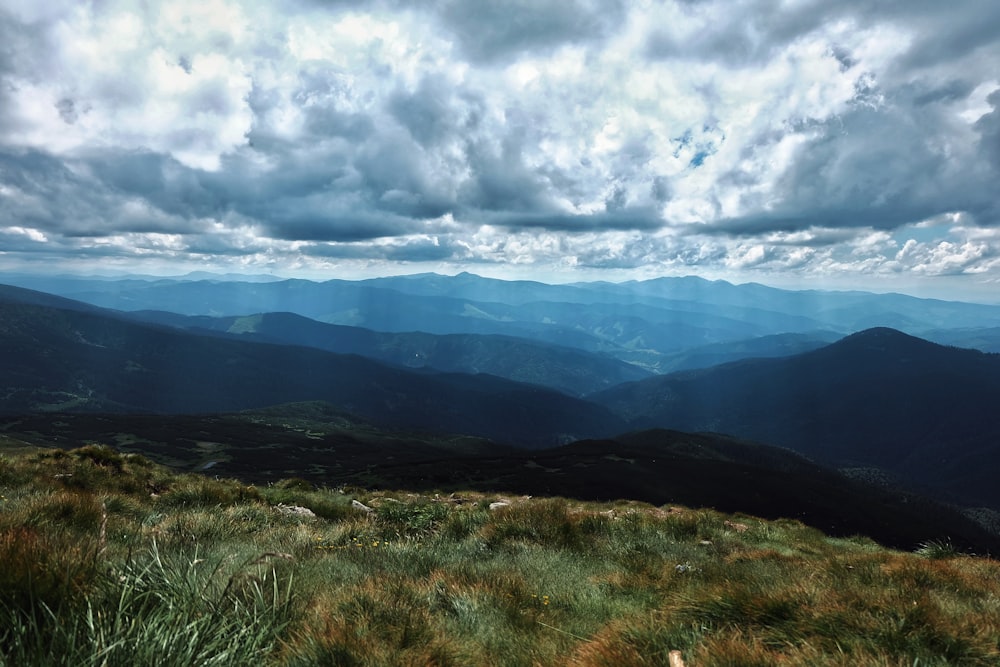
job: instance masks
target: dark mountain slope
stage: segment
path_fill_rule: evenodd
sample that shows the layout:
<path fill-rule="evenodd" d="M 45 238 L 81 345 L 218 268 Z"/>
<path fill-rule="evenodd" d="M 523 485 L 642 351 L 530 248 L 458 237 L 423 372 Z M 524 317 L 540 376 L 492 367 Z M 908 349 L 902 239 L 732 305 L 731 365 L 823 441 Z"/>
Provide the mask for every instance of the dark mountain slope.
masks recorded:
<path fill-rule="evenodd" d="M 552 489 L 556 493 L 596 499 L 634 498 L 657 504 L 676 503 L 772 518 L 793 517 L 833 535 L 865 534 L 888 545 L 909 550 L 927 539 L 951 539 L 967 548 L 996 553 L 1000 539 L 950 508 L 914 495 L 903 495 L 852 482 L 837 473 L 814 464 L 789 451 L 710 434 L 694 434 L 665 431 L 645 431 L 599 441 L 585 441 L 531 454 L 532 467 L 508 481 L 515 490 L 531 493 L 530 487 Z M 570 484 L 553 480 L 563 473 Z"/>
<path fill-rule="evenodd" d="M 666 374 L 679 371 L 701 369 L 750 358 L 766 358 L 787 357 L 821 348 L 841 338 L 838 334 L 826 331 L 817 331 L 806 333 L 794 333 L 776 334 L 727 343 L 716 343 L 689 349 L 682 352 L 662 356 L 657 362 L 656 371 Z"/>
<path fill-rule="evenodd" d="M 113 314 L 84 312 L 0 300 L 0 409 L 5 412 L 68 410 L 180 413 L 233 411 L 295 401 L 324 400 L 380 424 L 479 435 L 527 446 L 553 445 L 586 434 L 609 434 L 621 429 L 622 423 L 603 408 L 557 392 L 486 375 L 473 376 L 407 371 L 353 355 L 339 355 L 308 348 L 236 341 L 130 322 Z"/>
<path fill-rule="evenodd" d="M 338 353 L 356 354 L 381 361 L 412 368 L 430 368 L 444 372 L 485 373 L 517 381 L 541 385 L 578 396 L 650 376 L 649 372 L 616 359 L 572 348 L 501 335 L 458 334 L 440 335 L 417 332 L 396 333 L 376 332 L 369 329 L 328 324 L 290 313 L 267 313 L 241 317 L 186 316 L 156 311 L 139 311 L 128 315 L 139 319 L 192 330 L 207 330 L 234 335 L 246 340 L 307 346 Z"/>
<path fill-rule="evenodd" d="M 0 283 L 0 302 L 15 304 L 27 304 L 57 308 L 74 311 L 95 313 L 100 312 L 109 312 L 99 307 L 71 299 L 44 292 L 7 285 Z"/>
<path fill-rule="evenodd" d="M 936 345 L 889 329 L 872 329 L 847 337 L 825 348 L 788 358 L 747 360 L 708 369 L 657 377 L 613 388 L 592 397 L 637 425 L 722 432 L 788 447 L 831 464 L 877 466 L 898 473 L 912 482 L 946 492 L 963 501 L 1000 507 L 1000 485 L 982 483 L 982 470 L 1000 467 L 1000 356 Z"/>
<path fill-rule="evenodd" d="M 0 418 L 0 442 L 73 448 L 95 442 L 111 445 L 123 451 L 139 453 L 183 471 L 205 471 L 238 477 L 247 481 L 264 482 L 290 477 L 305 477 L 323 484 L 345 471 L 355 475 L 388 462 L 398 464 L 454 457 L 506 454 L 514 450 L 483 438 L 382 429 L 321 401 L 278 405 L 242 413 L 165 415 L 90 413 L 24 414 Z"/>
<path fill-rule="evenodd" d="M 909 550 L 928 540 L 950 540 L 955 546 L 981 553 L 1000 553 L 1000 540 L 952 509 L 912 495 L 901 495 L 852 481 L 786 450 L 714 435 L 658 431 L 633 433 L 603 440 L 582 441 L 543 451 L 525 452 L 474 439 L 381 430 L 319 403 L 280 406 L 241 414 L 172 416 L 71 414 L 0 417 L 0 446 L 33 444 L 72 447 L 92 442 L 106 443 L 185 470 L 199 470 L 261 484 L 295 476 L 325 486 L 354 485 L 431 492 L 474 490 L 507 494 L 552 495 L 593 500 L 635 499 L 653 503 L 715 508 L 769 518 L 794 518 L 835 535 L 866 535 L 887 545 Z"/>

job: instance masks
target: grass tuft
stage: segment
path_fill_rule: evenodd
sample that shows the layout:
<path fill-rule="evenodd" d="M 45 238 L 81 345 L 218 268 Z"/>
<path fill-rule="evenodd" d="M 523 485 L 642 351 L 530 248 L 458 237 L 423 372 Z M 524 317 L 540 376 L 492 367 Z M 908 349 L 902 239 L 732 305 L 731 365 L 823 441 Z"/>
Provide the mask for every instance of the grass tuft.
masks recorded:
<path fill-rule="evenodd" d="M 916 554 L 925 558 L 936 560 L 951 558 L 959 554 L 958 549 L 947 539 L 939 539 L 937 540 L 931 540 L 923 542 L 915 551 Z"/>

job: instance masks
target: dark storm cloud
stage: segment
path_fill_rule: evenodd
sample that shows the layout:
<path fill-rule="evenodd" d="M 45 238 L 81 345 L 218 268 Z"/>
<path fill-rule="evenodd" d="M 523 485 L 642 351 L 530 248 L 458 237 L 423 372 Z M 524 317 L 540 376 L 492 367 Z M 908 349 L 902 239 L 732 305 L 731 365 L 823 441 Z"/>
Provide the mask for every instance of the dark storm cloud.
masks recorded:
<path fill-rule="evenodd" d="M 0 6 L 0 145 L 6 134 L 17 130 L 19 125 L 18 120 L 11 114 L 16 107 L 14 100 L 18 85 L 15 79 L 23 73 L 35 72 L 39 75 L 45 71 L 45 62 L 35 45 L 40 42 L 44 44 L 44 33 L 39 26 L 22 24 Z"/>
<path fill-rule="evenodd" d="M 877 209 L 860 207 L 834 207 L 807 209 L 791 212 L 767 212 L 720 219 L 710 224 L 694 226 L 686 231 L 690 234 L 723 234 L 745 239 L 772 232 L 794 232 L 819 227 L 893 229 L 935 215 L 948 212 L 948 208 L 931 210 L 915 207 L 889 206 Z M 811 239 L 806 245 L 815 246 Z"/>
<path fill-rule="evenodd" d="M 741 67 L 763 62 L 800 37 L 834 20 L 849 20 L 861 29 L 883 20 L 915 30 L 919 35 L 899 65 L 906 69 L 924 67 L 960 58 L 987 44 L 994 44 L 1000 31 L 1000 3 L 980 2 L 961 9 L 950 3 L 933 0 L 847 0 L 840 2 L 808 0 L 790 8 L 778 0 L 759 0 L 739 4 L 713 1 L 699 2 L 681 2 L 692 15 L 704 17 L 705 29 L 681 38 L 674 37 L 669 30 L 654 28 L 650 33 L 646 47 L 648 55 L 653 58 L 710 59 Z M 852 54 L 841 45 L 833 45 L 831 53 L 846 69 L 857 63 Z"/>
<path fill-rule="evenodd" d="M 75 123 L 79 118 L 79 113 L 73 100 L 69 98 L 62 98 L 57 102 L 56 107 L 60 116 L 64 122 L 71 124 Z"/>
<path fill-rule="evenodd" d="M 218 179 L 202 171 L 189 168 L 166 155 L 145 151 L 104 150 L 91 152 L 84 160 L 93 173 L 108 190 L 141 198 L 165 213 L 186 217 L 208 217 L 221 215 L 228 208 L 226 193 L 217 186 Z"/>
<path fill-rule="evenodd" d="M 307 151 L 301 146 L 290 146 L 275 156 L 279 161 L 275 169 L 262 173 L 247 162 L 249 155 L 230 155 L 225 162 L 226 169 L 212 173 L 186 167 L 171 158 L 150 152 L 103 152 L 88 159 L 93 172 L 107 188 L 142 199 L 165 213 L 192 218 L 219 219 L 232 211 L 261 224 L 271 238 L 290 240 L 358 240 L 405 234 L 419 227 L 419 219 L 440 216 L 451 204 L 446 200 L 436 199 L 407 152 L 396 147 L 375 145 L 360 149 L 359 154 Z"/>
<path fill-rule="evenodd" d="M 797 152 L 793 164 L 768 194 L 772 201 L 781 201 L 764 211 L 716 221 L 707 226 L 710 231 L 742 235 L 776 231 L 786 232 L 813 227 L 868 227 L 888 230 L 950 212 L 965 211 L 978 218 L 979 224 L 996 224 L 986 214 L 993 205 L 994 194 L 988 185 L 991 173 L 969 164 L 956 164 L 946 143 L 927 129 L 944 124 L 934 108 L 915 106 L 885 111 L 862 107 L 837 118 L 822 134 L 804 144 Z M 985 115 L 976 126 L 982 132 L 984 149 L 993 125 Z M 741 174 L 733 172 L 724 177 L 730 182 L 737 183 Z"/>
<path fill-rule="evenodd" d="M 153 232 L 174 233 L 194 230 L 192 223 L 182 218 L 168 218 L 162 215 L 101 186 L 100 182 L 75 172 L 62 161 L 40 151 L 0 151 L 0 183 L 16 191 L 4 198 L 4 205 L 0 212 L 0 225 L 27 226 L 49 233 L 69 237 L 101 237 L 123 232 Z"/>
<path fill-rule="evenodd" d="M 830 54 L 839 62 L 841 71 L 848 71 L 860 62 L 852 56 L 849 50 L 839 45 L 834 44 L 830 48 Z"/>
<path fill-rule="evenodd" d="M 221 193 L 232 206 L 250 215 L 260 203 L 280 199 L 291 200 L 316 194 L 358 188 L 360 175 L 352 164 L 354 149 L 344 150 L 334 147 L 313 147 L 296 143 L 273 153 L 262 152 L 259 156 L 270 163 L 270 167 L 262 169 L 256 162 L 257 156 L 246 154 L 229 155 L 224 161 L 225 169 L 212 173 L 199 172 L 198 179 L 205 187 Z"/>
<path fill-rule="evenodd" d="M 467 209 L 489 211 L 545 211 L 554 210 L 554 206 L 549 197 L 545 180 L 542 176 L 526 168 L 518 158 L 509 154 L 498 156 L 481 154 L 474 150 L 470 154 L 469 164 L 472 172 L 472 177 L 463 183 L 459 191 L 459 200 Z"/>
<path fill-rule="evenodd" d="M 402 127 L 395 130 L 373 112 L 364 113 L 343 110 L 343 101 L 355 95 L 344 74 L 311 63 L 300 70 L 293 98 L 304 117 L 304 132 L 292 138 L 274 132 L 268 123 L 258 123 L 249 136 L 250 148 L 276 165 L 260 176 L 245 168 L 239 155 L 230 157 L 232 172 L 242 172 L 235 183 L 222 184 L 233 196 L 235 209 L 248 216 L 264 219 L 273 229 L 303 218 L 312 221 L 304 225 L 296 221 L 281 237 L 294 237 L 294 230 L 312 230 L 324 216 L 315 214 L 309 200 L 317 196 L 359 208 L 351 214 L 356 223 L 349 226 L 355 236 L 362 235 L 360 226 L 367 210 L 387 212 L 393 215 L 373 214 L 369 217 L 377 224 L 369 236 L 378 237 L 389 231 L 384 221 L 440 217 L 454 208 L 451 195 L 430 179 L 433 171 L 424 149 L 456 132 L 452 125 L 462 120 L 459 113 L 451 111 L 454 92 L 433 76 L 425 77 L 413 93 L 398 88 L 388 98 L 386 109 Z M 264 119 L 282 100 L 255 86 L 249 104 Z M 295 201 L 302 199 L 303 215 L 294 214 Z M 253 185 L 239 192 L 239 181 Z"/>
<path fill-rule="evenodd" d="M 363 178 L 363 187 L 376 207 L 393 211 L 403 215 L 419 218 L 440 216 L 450 211 L 453 205 L 448 193 L 439 190 L 430 179 L 432 175 L 423 160 L 423 152 L 407 135 L 384 132 L 377 141 L 369 142 L 356 158 L 354 166 Z"/>
<path fill-rule="evenodd" d="M 454 86 L 441 77 L 425 76 L 415 91 L 411 92 L 399 88 L 391 94 L 388 100 L 388 108 L 393 117 L 406 128 L 417 142 L 425 147 L 440 143 L 445 138 L 457 136 L 459 130 L 472 129 L 457 116 L 453 100 Z"/>
<path fill-rule="evenodd" d="M 890 3 L 893 9 L 876 7 L 876 14 L 892 17 L 915 26 L 921 33 L 921 38 L 901 61 L 904 68 L 928 67 L 960 58 L 988 44 L 995 44 L 1000 33 L 1000 4 L 993 2 L 977 2 L 973 11 L 957 11 L 948 3 L 928 1 L 919 3 L 924 11 L 914 11 L 915 7 L 905 2 Z"/>
<path fill-rule="evenodd" d="M 361 213 L 352 213 L 319 212 L 311 216 L 308 211 L 297 211 L 292 214 L 265 223 L 262 227 L 269 238 L 284 240 L 337 241 L 355 241 L 368 240 L 399 235 L 413 230 L 413 225 L 410 219 Z"/>
<path fill-rule="evenodd" d="M 260 211 L 259 219 L 269 238 L 298 241 L 355 241 L 397 236 L 425 230 L 424 226 L 416 220 L 386 212 L 372 211 L 359 207 L 353 209 L 343 206 L 338 202 L 317 195 L 308 198 L 279 201 L 269 205 Z"/>
<path fill-rule="evenodd" d="M 991 106 L 991 111 L 979 118 L 975 124 L 975 129 L 981 135 L 980 146 L 980 151 L 991 162 L 1000 173 L 1000 88 L 988 95 L 987 101 Z"/>
<path fill-rule="evenodd" d="M 535 142 L 533 118 L 515 109 L 508 109 L 502 132 L 485 139 L 477 122 L 484 102 L 475 95 L 450 85 L 440 77 L 424 76 L 413 90 L 398 88 L 388 96 L 385 109 L 401 128 L 396 130 L 370 121 L 351 120 L 351 127 L 364 128 L 345 142 L 317 145 L 313 133 L 294 144 L 264 137 L 267 128 L 255 129 L 251 136 L 252 149 L 263 150 L 281 165 L 260 178 L 239 168 L 239 155 L 229 157 L 228 176 L 211 175 L 198 179 L 201 184 L 223 181 L 216 189 L 226 189 L 233 209 L 262 223 L 271 237 L 289 240 L 345 240 L 404 235 L 427 229 L 426 220 L 452 214 L 461 222 L 562 230 L 627 229 L 653 229 L 663 222 L 650 208 L 634 208 L 592 215 L 564 214 L 551 195 L 554 191 L 580 188 L 574 177 L 545 164 L 531 169 L 525 163 L 525 148 Z M 345 117 L 328 100 L 337 95 L 341 83 L 335 75 L 313 72 L 299 77 L 302 83 L 297 96 L 308 100 L 307 119 L 329 113 L 339 120 Z M 623 148 L 623 159 L 645 161 L 651 156 L 647 146 L 631 142 Z M 649 185 L 654 196 L 666 199 L 671 191 L 665 179 L 656 179 Z M 438 145 L 447 142 L 463 147 L 460 161 Z M 452 177 L 440 177 L 441 160 L 455 172 Z M 266 100 L 257 102 L 263 110 Z"/>
<path fill-rule="evenodd" d="M 618 1 L 590 0 L 479 0 L 472 2 L 457 0 L 445 0 L 439 9 L 444 25 L 456 37 L 464 55 L 474 62 L 491 62 L 502 61 L 524 52 L 547 52 L 564 44 L 596 39 L 604 36 L 621 21 L 624 6 Z"/>
<path fill-rule="evenodd" d="M 477 140 L 467 142 L 465 149 L 465 159 L 470 176 L 460 185 L 457 201 L 468 209 L 486 211 L 531 212 L 554 212 L 557 208 L 552 197 L 552 175 L 545 173 L 546 167 L 531 169 L 525 163 L 525 150 L 535 139 L 530 117 L 511 108 L 506 115 L 505 133 L 496 137 L 496 141 Z"/>
<path fill-rule="evenodd" d="M 704 2 L 681 2 L 686 12 L 704 22 L 703 29 L 682 37 L 676 37 L 667 29 L 653 26 L 646 44 L 646 53 L 651 59 L 670 58 L 696 60 L 709 59 L 740 67 L 759 64 L 769 59 L 797 38 L 822 24 L 825 16 L 833 10 L 825 6 L 835 3 L 802 3 L 793 8 L 783 7 L 781 0 L 757 0 L 756 2 L 734 3 L 712 1 Z M 840 47 L 834 54 L 842 64 L 851 61 L 850 53 Z"/>
<path fill-rule="evenodd" d="M 0 181 L 7 191 L 0 213 L 0 225 L 21 226 L 31 227 L 49 233 L 62 233 L 82 227 L 95 209 L 101 210 L 99 199 L 84 183 L 58 160 L 46 154 L 35 151 L 0 151 Z M 67 204 L 73 205 L 77 211 L 75 220 L 65 220 L 62 215 Z"/>
<path fill-rule="evenodd" d="M 463 249 L 448 242 L 422 239 L 417 239 L 395 244 L 364 244 L 344 243 L 312 244 L 302 249 L 302 254 L 310 256 L 334 259 L 349 259 L 415 262 L 440 261 L 453 259 L 463 254 Z"/>
<path fill-rule="evenodd" d="M 959 79 L 955 79 L 944 82 L 925 82 L 919 81 L 903 86 L 899 92 L 904 95 L 911 95 L 913 104 L 920 106 L 941 103 L 950 103 L 967 99 L 976 87 L 976 83 L 972 81 Z"/>
<path fill-rule="evenodd" d="M 663 226 L 664 222 L 658 211 L 649 207 L 627 207 L 588 214 L 558 213 L 511 213 L 489 214 L 483 216 L 483 221 L 493 225 L 500 226 L 510 229 L 541 229 L 566 232 L 589 232 L 607 230 L 654 230 Z"/>

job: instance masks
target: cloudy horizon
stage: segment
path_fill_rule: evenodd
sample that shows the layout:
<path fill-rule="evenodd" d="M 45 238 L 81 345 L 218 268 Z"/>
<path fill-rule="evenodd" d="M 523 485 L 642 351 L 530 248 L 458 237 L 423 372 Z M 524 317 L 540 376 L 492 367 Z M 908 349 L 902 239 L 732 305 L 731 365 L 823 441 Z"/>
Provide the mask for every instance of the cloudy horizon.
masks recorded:
<path fill-rule="evenodd" d="M 0 271 L 179 273 L 196 270 L 337 278 L 431 271 L 567 281 L 685 275 L 787 286 L 892 290 L 971 300 L 1000 301 L 1000 3 L 762 0 L 572 1 L 268 2 L 209 0 L 0 3 Z"/>

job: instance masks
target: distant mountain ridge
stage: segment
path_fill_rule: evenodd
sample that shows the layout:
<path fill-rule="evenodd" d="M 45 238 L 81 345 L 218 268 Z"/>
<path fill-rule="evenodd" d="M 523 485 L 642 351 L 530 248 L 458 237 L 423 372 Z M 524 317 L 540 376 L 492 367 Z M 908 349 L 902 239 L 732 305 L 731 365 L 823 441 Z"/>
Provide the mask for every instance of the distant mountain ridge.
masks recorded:
<path fill-rule="evenodd" d="M 86 306 L 76 310 L 31 302 L 34 298 L 49 302 L 48 296 L 7 288 L 0 297 L 0 412 L 71 411 L 186 413 L 226 412 L 306 400 L 323 400 L 381 424 L 435 431 L 472 434 L 526 446 L 547 446 L 598 433 L 607 435 L 621 430 L 623 423 L 602 407 L 544 388 L 491 376 L 420 372 L 389 366 L 355 355 L 340 355 L 309 348 L 225 339 L 130 321 L 120 314 L 105 312 Z"/>
<path fill-rule="evenodd" d="M 419 332 L 385 333 L 362 328 L 327 324 L 292 313 L 263 313 L 242 317 L 185 316 L 158 311 L 137 311 L 127 316 L 143 321 L 164 324 L 193 331 L 208 331 L 233 335 L 241 339 L 280 344 L 301 345 L 343 354 L 356 354 L 384 362 L 416 369 L 424 368 L 457 373 L 485 373 L 517 381 L 540 385 L 578 396 L 650 376 L 651 372 L 611 357 L 569 347 L 508 336 L 484 334 L 430 334 Z"/>
<path fill-rule="evenodd" d="M 963 501 L 1000 507 L 1000 488 L 991 477 L 1000 462 L 1000 355 L 942 346 L 887 328 L 876 328 L 854 334 L 825 347 L 788 358 L 743 360 L 703 370 L 682 372 L 622 385 L 589 397 L 610 408 L 637 428 L 662 427 L 688 431 L 715 431 L 790 448 L 827 463 L 842 466 L 878 466 Z"/>
<path fill-rule="evenodd" d="M 187 315 L 242 316 L 265 312 L 290 312 L 327 323 L 362 327 L 383 332 L 422 332 L 440 334 L 500 334 L 609 354 L 656 372 L 673 370 L 668 357 L 707 345 L 737 343 L 774 335 L 823 333 L 844 335 L 875 326 L 890 326 L 914 335 L 961 328 L 983 332 L 977 341 L 982 345 L 1000 344 L 1000 306 L 923 299 L 897 294 L 781 290 L 753 283 L 741 285 L 692 277 L 654 279 L 640 282 L 551 285 L 528 281 L 503 281 L 466 274 L 452 276 L 421 274 L 361 280 L 245 282 L 174 280 L 49 280 L 47 291 L 117 310 L 166 310 Z"/>

